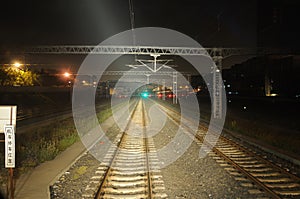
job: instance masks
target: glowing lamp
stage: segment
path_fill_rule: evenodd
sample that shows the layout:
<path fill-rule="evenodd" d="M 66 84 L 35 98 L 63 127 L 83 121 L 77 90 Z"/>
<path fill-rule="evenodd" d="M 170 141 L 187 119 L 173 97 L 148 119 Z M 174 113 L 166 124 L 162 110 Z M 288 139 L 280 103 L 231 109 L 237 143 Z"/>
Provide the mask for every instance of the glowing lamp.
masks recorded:
<path fill-rule="evenodd" d="M 148 98 L 149 94 L 147 92 L 143 92 L 142 94 L 141 92 L 141 96 L 144 98 Z"/>

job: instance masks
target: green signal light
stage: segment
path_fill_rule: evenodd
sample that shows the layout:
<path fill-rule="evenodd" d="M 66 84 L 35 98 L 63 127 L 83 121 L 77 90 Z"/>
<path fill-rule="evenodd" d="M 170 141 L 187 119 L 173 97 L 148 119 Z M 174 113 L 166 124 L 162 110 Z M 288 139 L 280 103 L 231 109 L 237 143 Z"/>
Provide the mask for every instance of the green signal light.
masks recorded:
<path fill-rule="evenodd" d="M 149 98 L 148 97 L 149 94 L 147 92 L 143 92 L 142 94 L 141 92 L 141 96 L 145 98 Z"/>

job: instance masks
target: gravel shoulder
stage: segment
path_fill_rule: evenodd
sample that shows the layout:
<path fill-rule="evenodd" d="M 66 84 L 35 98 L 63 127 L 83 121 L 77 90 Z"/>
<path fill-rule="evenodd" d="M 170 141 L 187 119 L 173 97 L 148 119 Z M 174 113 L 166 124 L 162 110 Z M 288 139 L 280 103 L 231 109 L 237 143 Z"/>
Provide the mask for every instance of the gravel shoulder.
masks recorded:
<path fill-rule="evenodd" d="M 82 195 L 90 181 L 91 177 L 93 177 L 97 168 L 99 167 L 100 163 L 95 157 L 88 152 L 86 152 L 72 165 L 71 165 L 69 169 L 63 173 L 55 183 L 50 186 L 50 194 L 52 199 L 59 199 L 72 198 L 77 199 L 82 198 Z M 112 141 L 120 131 L 116 124 L 107 130 L 107 135 Z M 104 142 L 101 139 L 99 142 L 100 143 Z"/>
<path fill-rule="evenodd" d="M 254 198 L 249 194 L 247 189 L 243 187 L 226 171 L 211 157 L 207 155 L 204 159 L 199 158 L 199 154 L 200 146 L 196 143 L 194 141 L 184 154 L 173 163 L 161 170 L 164 181 L 167 194 L 169 198 Z M 166 127 L 158 134 L 154 138 L 154 142 L 158 150 L 167 143 L 171 141 L 177 131 L 176 132 L 177 127 L 170 121 L 168 121 Z"/>

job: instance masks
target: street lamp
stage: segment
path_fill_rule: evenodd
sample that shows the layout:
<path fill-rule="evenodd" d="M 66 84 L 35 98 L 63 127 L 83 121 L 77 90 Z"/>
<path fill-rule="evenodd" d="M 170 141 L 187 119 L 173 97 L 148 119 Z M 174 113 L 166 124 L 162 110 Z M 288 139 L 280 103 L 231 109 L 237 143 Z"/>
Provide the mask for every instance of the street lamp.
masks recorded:
<path fill-rule="evenodd" d="M 18 62 L 13 62 L 15 63 L 9 65 L 13 68 L 14 68 L 19 71 L 23 71 L 23 72 L 27 71 L 27 68 L 25 64 Z"/>
<path fill-rule="evenodd" d="M 69 78 L 71 74 L 69 72 L 65 72 L 64 75 L 64 76 L 68 78 L 68 76 Z"/>
<path fill-rule="evenodd" d="M 22 65 L 18 62 L 15 62 L 13 65 L 18 68 Z"/>

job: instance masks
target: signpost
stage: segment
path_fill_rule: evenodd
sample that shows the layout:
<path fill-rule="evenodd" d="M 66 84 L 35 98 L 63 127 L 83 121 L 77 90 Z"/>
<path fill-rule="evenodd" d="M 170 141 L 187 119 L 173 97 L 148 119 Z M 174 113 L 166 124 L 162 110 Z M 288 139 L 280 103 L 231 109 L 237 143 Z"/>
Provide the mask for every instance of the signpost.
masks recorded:
<path fill-rule="evenodd" d="M 5 168 L 9 168 L 9 174 L 7 190 L 8 197 L 7 198 L 13 199 L 14 197 L 14 185 L 13 172 L 13 168 L 15 168 L 15 134 L 16 124 L 17 106 L 0 106 L 0 133 L 4 133 L 5 140 Z"/>
<path fill-rule="evenodd" d="M 15 141 L 14 126 L 12 125 L 6 125 L 4 126 L 5 142 L 5 167 L 8 168 L 14 168 L 15 166 Z"/>

